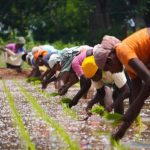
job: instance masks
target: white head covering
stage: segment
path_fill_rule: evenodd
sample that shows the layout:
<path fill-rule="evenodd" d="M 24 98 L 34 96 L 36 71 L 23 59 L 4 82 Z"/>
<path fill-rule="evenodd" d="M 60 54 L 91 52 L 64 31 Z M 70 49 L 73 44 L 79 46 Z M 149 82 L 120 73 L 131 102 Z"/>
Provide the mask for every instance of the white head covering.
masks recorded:
<path fill-rule="evenodd" d="M 29 63 L 31 63 L 31 62 L 33 58 L 33 56 L 32 52 L 29 52 L 26 57 L 26 61 Z"/>
<path fill-rule="evenodd" d="M 40 47 L 37 46 L 32 48 L 32 53 L 33 55 L 40 50 Z"/>
<path fill-rule="evenodd" d="M 61 59 L 60 55 L 56 54 L 52 54 L 50 57 L 49 61 L 49 65 L 51 69 L 54 67 L 57 62 L 61 61 Z"/>

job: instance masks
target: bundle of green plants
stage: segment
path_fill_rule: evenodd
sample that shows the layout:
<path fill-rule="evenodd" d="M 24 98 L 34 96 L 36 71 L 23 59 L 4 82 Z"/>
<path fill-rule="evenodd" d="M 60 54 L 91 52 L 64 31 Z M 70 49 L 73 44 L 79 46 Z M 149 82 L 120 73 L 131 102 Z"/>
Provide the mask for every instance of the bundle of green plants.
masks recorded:
<path fill-rule="evenodd" d="M 40 81 L 39 77 L 28 77 L 26 81 L 29 82 L 35 82 L 36 84 L 40 84 L 41 83 L 41 79 Z"/>
<path fill-rule="evenodd" d="M 121 114 L 115 113 L 105 113 L 104 117 L 108 120 L 117 121 L 121 120 L 123 116 Z"/>
<path fill-rule="evenodd" d="M 55 92 L 53 92 L 48 95 L 54 97 L 59 95 L 59 93 Z"/>
<path fill-rule="evenodd" d="M 117 125 L 122 119 L 123 116 L 121 114 L 115 113 L 110 113 L 106 111 L 105 111 L 104 107 L 99 105 L 96 105 L 92 108 L 91 113 L 93 113 L 98 114 L 102 116 L 107 120 L 112 121 L 113 126 L 114 125 Z"/>
<path fill-rule="evenodd" d="M 71 99 L 66 97 L 62 97 L 61 102 L 61 103 L 65 104 L 63 103 L 68 104 L 71 102 Z"/>
<path fill-rule="evenodd" d="M 112 149 L 121 150 L 128 150 L 129 148 L 119 143 L 119 141 L 117 141 L 113 138 L 112 137 L 111 135 L 110 138 L 110 143 L 112 147 Z"/>
<path fill-rule="evenodd" d="M 104 113 L 104 107 L 99 105 L 95 105 L 91 110 L 91 113 L 100 114 L 98 115 L 103 115 Z"/>

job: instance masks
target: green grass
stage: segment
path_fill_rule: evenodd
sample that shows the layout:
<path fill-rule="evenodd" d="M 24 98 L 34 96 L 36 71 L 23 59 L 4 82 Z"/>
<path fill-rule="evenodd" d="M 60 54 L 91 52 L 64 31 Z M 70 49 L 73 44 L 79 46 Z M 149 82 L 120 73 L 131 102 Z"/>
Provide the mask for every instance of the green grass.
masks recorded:
<path fill-rule="evenodd" d="M 61 125 L 51 118 L 45 111 L 38 103 L 36 99 L 28 92 L 27 91 L 24 87 L 19 84 L 20 83 L 15 82 L 19 87 L 21 92 L 23 93 L 26 98 L 26 99 L 32 106 L 36 111 L 36 112 L 39 116 L 40 117 L 52 127 L 56 130 L 59 136 L 68 144 L 69 148 L 69 149 L 74 150 L 79 150 L 80 148 L 78 144 L 77 143 L 77 142 L 71 140 L 69 135 L 68 134 Z"/>
<path fill-rule="evenodd" d="M 35 150 L 35 145 L 31 142 L 29 133 L 28 132 L 25 128 L 25 127 L 20 114 L 17 110 L 17 108 L 16 108 L 14 100 L 10 92 L 6 86 L 5 82 L 6 81 L 2 80 L 4 88 L 4 91 L 7 97 L 10 108 L 12 113 L 12 117 L 14 121 L 14 122 L 17 126 L 19 129 L 20 136 L 22 140 L 23 142 L 24 140 L 23 144 L 25 141 L 24 148 L 26 149 Z"/>

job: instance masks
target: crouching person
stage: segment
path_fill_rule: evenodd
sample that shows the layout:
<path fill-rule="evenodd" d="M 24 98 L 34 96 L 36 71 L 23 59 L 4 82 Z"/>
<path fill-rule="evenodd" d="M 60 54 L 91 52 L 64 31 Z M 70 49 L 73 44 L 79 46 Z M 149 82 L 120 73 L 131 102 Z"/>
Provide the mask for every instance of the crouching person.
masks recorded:
<path fill-rule="evenodd" d="M 99 53 L 99 57 L 100 63 L 96 60 L 97 65 L 102 69 L 106 71 L 110 71 L 113 73 L 117 73 L 123 70 L 123 65 L 124 65 L 130 77 L 132 82 L 131 91 L 131 102 L 132 102 L 122 119 L 122 123 L 119 127 L 113 134 L 113 138 L 117 140 L 121 139 L 124 135 L 127 130 L 138 115 L 144 104 L 144 103 L 149 96 L 150 94 L 150 72 L 148 66 L 149 66 L 150 58 L 150 28 L 144 28 L 134 33 L 115 46 L 114 47 L 113 49 L 106 48 L 102 48 L 96 53 Z M 110 40 L 109 43 L 111 42 Z"/>
<path fill-rule="evenodd" d="M 96 89 L 96 93 L 94 97 L 90 102 L 89 100 L 86 110 L 89 115 L 89 110 L 91 109 L 94 104 L 99 102 L 103 107 L 104 105 L 105 110 L 110 112 L 114 107 L 114 112 L 122 114 L 124 113 L 124 109 L 123 102 L 124 99 L 129 97 L 129 88 L 127 82 L 126 76 L 125 76 L 124 72 L 123 72 L 116 74 L 112 74 L 109 72 L 105 72 L 100 69 L 96 64 L 95 61 L 94 56 L 90 56 L 90 57 L 85 58 L 82 64 L 82 69 L 84 73 L 84 74 L 87 78 L 91 79 Z M 113 95 L 108 86 L 105 85 L 109 84 L 110 87 L 113 88 Z M 98 47 L 94 47 L 94 52 L 97 48 Z M 113 97 L 113 102 L 112 104 L 112 99 Z M 112 94 L 112 97 L 111 96 Z"/>
<path fill-rule="evenodd" d="M 33 77 L 35 77 L 40 78 L 41 74 L 40 70 L 36 67 L 33 54 L 31 53 L 33 52 L 27 52 L 29 53 L 25 53 L 22 57 L 22 60 L 28 63 L 28 65 L 30 65 L 32 69 L 28 76 L 28 78 Z"/>
<path fill-rule="evenodd" d="M 48 64 L 49 62 L 49 66 L 51 70 L 50 72 L 52 73 L 52 74 L 46 78 L 43 82 L 43 83 L 42 87 L 45 88 L 51 82 L 56 81 L 60 82 L 61 80 L 63 83 L 63 84 L 59 89 L 58 91 L 60 95 L 63 95 L 69 90 L 67 89 L 78 81 L 78 79 L 74 72 L 72 71 L 71 66 L 72 59 L 79 53 L 80 53 L 80 51 L 79 47 L 73 47 L 71 48 L 67 48 L 63 49 L 62 53 L 56 54 L 51 55 Z"/>
<path fill-rule="evenodd" d="M 24 47 L 23 47 L 25 43 L 25 41 L 24 37 L 18 37 L 16 41 L 16 43 L 11 43 L 6 45 L 3 49 L 5 51 L 5 55 L 6 67 L 12 69 L 16 70 L 17 72 L 21 72 L 22 60 L 22 55 L 24 55 L 25 51 Z"/>

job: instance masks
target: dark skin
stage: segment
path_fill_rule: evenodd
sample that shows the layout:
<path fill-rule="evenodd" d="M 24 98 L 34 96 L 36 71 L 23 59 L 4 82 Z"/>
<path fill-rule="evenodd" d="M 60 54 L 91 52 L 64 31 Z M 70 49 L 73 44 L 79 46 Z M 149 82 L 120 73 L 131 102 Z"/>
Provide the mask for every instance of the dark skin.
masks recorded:
<path fill-rule="evenodd" d="M 80 89 L 69 104 L 70 109 L 71 107 L 76 105 L 81 97 L 87 92 L 88 92 L 89 89 L 91 85 L 91 80 L 86 78 L 83 74 L 80 78 Z"/>
<path fill-rule="evenodd" d="M 58 79 L 58 80 L 62 80 L 64 83 L 64 85 L 59 88 L 58 93 L 61 95 L 65 95 L 63 94 L 67 93 L 68 89 L 73 85 L 77 83 L 79 81 L 77 76 L 76 75 L 73 71 L 69 71 L 71 72 L 66 72 L 62 73 L 62 74 Z"/>
<path fill-rule="evenodd" d="M 47 70 L 43 74 L 41 74 L 40 79 L 43 80 L 46 76 L 50 76 L 49 74 L 52 74 L 51 72 L 53 72 L 52 69 L 49 67 L 49 65 L 47 61 L 43 59 L 43 57 L 42 56 L 39 56 L 36 61 L 36 64 L 37 64 L 38 68 L 39 66 L 43 66 L 43 65 L 47 67 Z M 52 76 L 52 75 L 51 76 Z"/>
<path fill-rule="evenodd" d="M 91 115 L 90 111 L 94 104 L 98 103 L 99 101 L 103 107 L 104 105 L 104 100 L 105 92 L 104 85 L 102 88 L 98 89 L 97 90 L 97 91 L 94 97 L 91 101 L 88 102 L 86 109 L 86 111 L 89 117 Z M 96 73 L 91 79 L 94 81 L 99 81 L 102 77 L 102 72 L 99 68 Z M 101 101 L 98 100 L 102 99 L 101 100 Z"/>
<path fill-rule="evenodd" d="M 57 80 L 57 77 L 56 79 L 55 74 L 57 70 L 57 66 L 59 66 L 59 62 L 55 65 L 53 69 L 50 68 L 48 63 L 47 62 L 44 63 L 45 65 L 47 63 L 47 65 L 46 65 L 48 69 L 47 70 L 42 76 L 43 77 L 41 77 L 43 81 L 42 82 L 42 89 L 46 89 L 47 85 L 52 82 Z M 44 60 L 39 60 L 42 61 L 42 65 L 43 63 L 43 61 Z"/>
<path fill-rule="evenodd" d="M 131 98 L 131 102 L 130 100 L 131 105 L 130 106 L 123 117 L 122 122 L 123 123 L 119 126 L 118 130 L 113 133 L 113 138 L 117 140 L 121 139 L 124 135 L 126 131 L 130 126 L 134 120 L 135 120 L 144 104 L 145 100 L 149 97 L 150 93 L 150 73 L 147 67 L 142 61 L 137 58 L 132 58 L 134 59 L 129 60 L 128 65 L 136 72 L 137 76 L 135 79 L 132 79 L 132 83 Z M 121 62 L 120 64 L 119 60 L 116 55 L 115 52 L 111 52 L 111 53 L 108 58 L 106 64 L 104 68 L 108 70 L 110 67 L 110 64 L 107 62 L 111 61 L 114 62 L 115 60 L 113 59 L 117 59 L 117 61 L 111 67 L 114 69 L 111 71 L 115 72 L 119 72 L 119 67 L 115 67 L 115 65 L 118 66 L 120 66 Z M 119 63 L 117 63 L 118 60 Z"/>
<path fill-rule="evenodd" d="M 62 79 L 64 82 L 64 84 L 58 91 L 60 95 L 64 95 L 72 85 L 73 85 L 79 81 L 77 76 L 76 75 L 73 71 L 72 68 L 70 72 L 66 72 L 61 75 L 60 75 L 59 79 Z M 89 89 L 91 85 L 91 83 L 90 79 L 85 78 L 87 77 L 82 76 L 80 80 L 80 87 L 81 87 L 77 94 L 76 94 L 72 100 L 69 105 L 69 107 L 71 107 L 77 104 L 79 100 Z M 54 67 L 53 69 L 56 71 L 60 71 L 61 69 L 61 64 L 59 63 L 57 63 Z"/>
<path fill-rule="evenodd" d="M 123 114 L 124 113 L 123 100 L 129 96 L 129 88 L 127 82 L 122 88 L 118 89 L 116 89 L 113 93 L 113 98 L 114 102 L 110 105 L 110 102 L 106 100 L 110 98 L 106 98 L 105 107 L 106 110 L 108 111 L 112 111 L 113 107 L 115 109 L 113 110 L 117 113 Z M 89 111 L 95 103 L 99 102 L 99 99 L 103 99 L 105 95 L 106 94 L 102 94 L 105 93 L 104 87 L 103 87 L 99 89 L 98 89 L 96 94 L 94 98 L 89 102 L 87 107 L 86 110 Z M 91 78 L 93 81 L 97 81 L 101 80 L 102 76 L 102 72 L 99 68 L 95 75 Z"/>
<path fill-rule="evenodd" d="M 50 67 L 47 72 L 47 76 L 45 80 L 43 80 L 42 87 L 42 89 L 45 89 L 49 83 L 54 82 L 52 81 L 57 81 L 62 80 L 64 84 L 58 91 L 58 92 L 60 95 L 64 95 L 72 85 L 78 82 L 78 79 L 74 72 L 70 71 L 71 72 L 66 72 L 62 73 L 57 77 L 54 76 L 56 72 L 61 70 L 61 66 L 60 62 L 57 62 L 53 68 L 54 69 L 50 69 Z"/>

